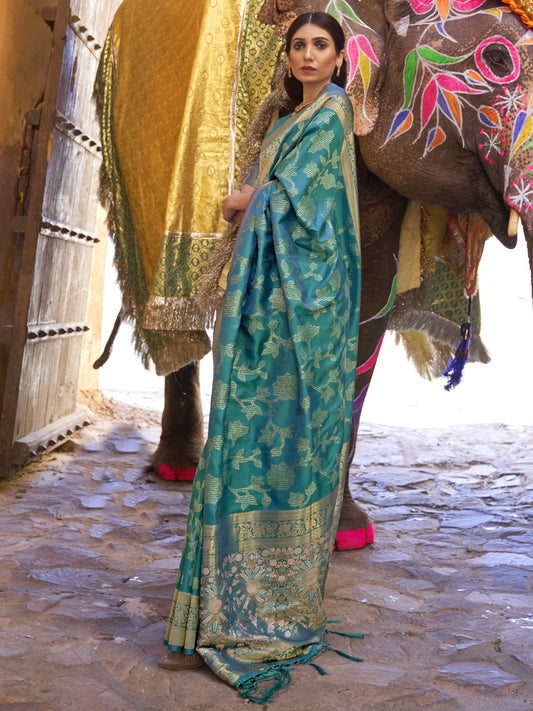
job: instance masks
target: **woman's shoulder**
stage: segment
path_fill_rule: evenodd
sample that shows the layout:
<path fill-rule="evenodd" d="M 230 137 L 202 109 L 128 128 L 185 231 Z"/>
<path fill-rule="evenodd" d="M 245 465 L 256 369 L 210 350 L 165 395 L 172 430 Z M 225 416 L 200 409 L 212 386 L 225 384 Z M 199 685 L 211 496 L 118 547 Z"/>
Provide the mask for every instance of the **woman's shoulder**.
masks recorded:
<path fill-rule="evenodd" d="M 327 105 L 337 105 L 341 107 L 347 108 L 351 107 L 351 102 L 345 90 L 341 87 L 333 83 L 328 83 L 323 90 L 323 94 Z"/>
<path fill-rule="evenodd" d="M 328 108 L 334 111 L 342 120 L 346 120 L 351 123 L 353 115 L 353 108 L 350 100 L 343 88 L 333 83 L 328 83 L 323 90 L 323 102 L 321 108 L 324 109 Z"/>

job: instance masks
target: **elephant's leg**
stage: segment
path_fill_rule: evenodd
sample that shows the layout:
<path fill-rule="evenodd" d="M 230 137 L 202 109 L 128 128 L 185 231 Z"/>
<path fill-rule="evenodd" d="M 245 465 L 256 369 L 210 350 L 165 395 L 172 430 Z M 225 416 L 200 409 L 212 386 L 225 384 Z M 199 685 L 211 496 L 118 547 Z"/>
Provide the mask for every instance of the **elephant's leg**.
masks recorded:
<path fill-rule="evenodd" d="M 362 285 L 357 374 L 351 438 L 345 482 L 345 487 L 335 544 L 336 550 L 349 550 L 362 547 L 374 540 L 373 525 L 367 513 L 353 500 L 349 486 L 349 468 L 354 456 L 361 413 L 387 326 L 389 314 L 394 298 L 400 229 L 407 202 L 371 174 L 366 173 L 363 165 L 360 175 L 361 184 L 360 197 L 362 248 Z"/>
<path fill-rule="evenodd" d="M 199 373 L 200 366 L 199 362 L 191 362 L 186 366 L 165 377 L 165 397 L 160 440 L 158 447 L 152 458 L 151 464 L 153 468 L 162 478 L 172 480 L 189 480 L 193 478 L 204 445 L 203 422 Z"/>

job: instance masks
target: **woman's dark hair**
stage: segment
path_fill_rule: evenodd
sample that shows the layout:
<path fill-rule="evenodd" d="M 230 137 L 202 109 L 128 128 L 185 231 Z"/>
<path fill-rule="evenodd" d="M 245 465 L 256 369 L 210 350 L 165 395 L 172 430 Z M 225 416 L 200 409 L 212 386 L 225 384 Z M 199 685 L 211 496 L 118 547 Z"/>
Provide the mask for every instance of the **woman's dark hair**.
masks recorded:
<path fill-rule="evenodd" d="M 334 42 L 337 54 L 338 54 L 345 48 L 345 36 L 342 27 L 336 19 L 327 13 L 321 12 L 309 12 L 298 16 L 293 22 L 289 28 L 286 37 L 286 43 L 285 50 L 288 56 L 290 51 L 292 40 L 297 30 L 305 24 L 313 24 L 328 32 Z M 291 100 L 297 104 L 301 102 L 303 98 L 303 88 L 302 83 L 293 76 L 290 78 L 287 73 L 284 78 L 284 86 Z M 347 80 L 347 63 L 344 57 L 339 75 L 335 71 L 330 81 L 344 88 Z"/>

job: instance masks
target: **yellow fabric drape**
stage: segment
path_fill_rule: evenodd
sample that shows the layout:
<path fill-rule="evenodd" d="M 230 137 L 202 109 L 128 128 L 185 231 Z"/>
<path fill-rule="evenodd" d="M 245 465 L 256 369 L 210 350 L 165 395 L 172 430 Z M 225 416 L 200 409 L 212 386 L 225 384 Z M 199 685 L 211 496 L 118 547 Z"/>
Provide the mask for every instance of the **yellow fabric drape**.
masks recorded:
<path fill-rule="evenodd" d="M 113 21 L 109 36 L 113 54 L 112 129 L 108 134 L 113 142 L 116 158 L 116 173 L 123 185 L 123 196 L 113 195 L 115 204 L 126 195 L 134 239 L 122 241 L 119 263 L 123 264 L 121 285 L 134 278 L 138 287 L 125 289 L 136 296 L 136 304 L 130 311 L 136 321 L 137 337 L 145 340 L 160 375 L 177 369 L 192 359 L 200 359 L 210 348 L 195 308 L 195 296 L 208 259 L 226 226 L 221 214 L 221 203 L 233 184 L 238 143 L 257 104 L 270 92 L 282 42 L 272 29 L 256 20 L 261 0 L 201 0 L 193 5 L 183 0 L 124 0 Z M 132 277 L 127 263 L 141 265 Z M 177 352 L 176 345 L 181 338 L 186 345 Z"/>
<path fill-rule="evenodd" d="M 403 219 L 400 238 L 397 293 L 400 294 L 410 290 L 419 288 L 421 284 L 421 270 L 423 255 L 434 256 L 440 254 L 447 225 L 448 211 L 444 208 L 434 205 L 422 205 L 415 201 L 410 201 Z"/>
<path fill-rule="evenodd" d="M 232 95 L 241 16 L 241 3 L 234 0 L 201 0 L 193 5 L 175 0 L 127 0 L 117 11 L 113 24 L 116 73 L 116 91 L 114 99 L 114 123 L 117 151 L 145 268 L 147 285 L 150 289 L 156 271 L 163 236 L 185 236 L 189 239 L 215 238 L 225 229 L 219 207 L 228 190 L 228 168 L 231 148 L 230 105 Z"/>

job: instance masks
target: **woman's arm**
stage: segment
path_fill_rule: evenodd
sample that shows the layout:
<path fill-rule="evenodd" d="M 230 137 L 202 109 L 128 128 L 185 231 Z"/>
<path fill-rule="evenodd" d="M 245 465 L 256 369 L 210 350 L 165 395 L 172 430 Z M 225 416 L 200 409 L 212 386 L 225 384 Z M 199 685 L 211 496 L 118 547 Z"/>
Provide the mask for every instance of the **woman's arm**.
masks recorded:
<path fill-rule="evenodd" d="M 224 199 L 222 206 L 222 211 L 224 219 L 228 222 L 233 223 L 240 223 L 247 207 L 251 196 L 255 188 L 245 183 L 241 190 L 235 190 L 228 196 Z"/>

